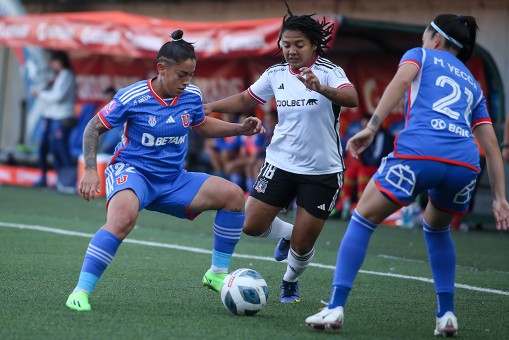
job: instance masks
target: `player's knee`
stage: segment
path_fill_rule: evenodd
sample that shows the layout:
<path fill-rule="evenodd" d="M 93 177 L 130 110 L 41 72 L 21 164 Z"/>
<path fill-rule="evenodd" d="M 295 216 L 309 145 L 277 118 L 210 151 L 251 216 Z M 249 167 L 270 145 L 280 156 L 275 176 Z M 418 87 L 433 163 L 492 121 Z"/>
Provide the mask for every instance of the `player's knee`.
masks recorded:
<path fill-rule="evenodd" d="M 257 237 L 261 236 L 264 232 L 264 230 L 260 230 L 259 226 L 255 224 L 249 223 L 245 223 L 248 221 L 246 221 L 243 226 L 243 233 L 249 236 L 256 237 Z"/>
<path fill-rule="evenodd" d="M 224 202 L 225 205 L 224 210 L 240 211 L 244 211 L 245 203 L 245 198 L 243 190 L 238 186 L 232 183 L 231 184 L 222 188 L 220 192 L 220 196 Z"/>
<path fill-rule="evenodd" d="M 138 215 L 138 212 L 131 212 L 127 211 L 122 214 L 117 214 L 109 218 L 104 228 L 108 230 L 114 234 L 121 239 L 124 239 L 130 232 L 134 227 L 136 223 Z"/>

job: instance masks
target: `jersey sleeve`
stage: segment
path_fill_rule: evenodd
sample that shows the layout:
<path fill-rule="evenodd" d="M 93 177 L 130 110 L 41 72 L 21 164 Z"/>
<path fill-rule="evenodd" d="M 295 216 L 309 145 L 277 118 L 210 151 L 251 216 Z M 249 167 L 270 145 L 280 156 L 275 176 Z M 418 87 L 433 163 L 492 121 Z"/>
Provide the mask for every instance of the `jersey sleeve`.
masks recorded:
<path fill-rule="evenodd" d="M 267 70 L 259 77 L 257 81 L 248 88 L 248 93 L 256 100 L 262 104 L 265 104 L 268 100 L 274 96 L 274 92 L 268 75 Z"/>
<path fill-rule="evenodd" d="M 97 114 L 99 118 L 103 124 L 106 128 L 111 129 L 122 125 L 128 120 L 129 116 L 129 111 L 126 105 L 124 105 L 119 101 L 115 97 L 100 110 Z"/>
<path fill-rule="evenodd" d="M 479 98 L 477 103 L 474 103 L 475 106 L 473 107 L 472 112 L 472 121 L 471 125 L 472 131 L 476 127 L 482 124 L 492 124 L 491 118 L 490 118 L 485 99 L 483 95 L 481 94 Z"/>
<path fill-rule="evenodd" d="M 203 109 L 203 104 L 201 100 L 201 98 L 194 106 L 193 111 L 192 109 L 191 123 L 191 127 L 195 127 L 201 124 L 205 121 L 205 113 Z"/>
<path fill-rule="evenodd" d="M 345 71 L 340 67 L 339 66 L 331 70 L 327 75 L 327 85 L 334 88 L 339 88 L 339 89 L 347 87 L 353 87 L 352 83 L 351 83 L 346 75 Z"/>
<path fill-rule="evenodd" d="M 424 50 L 421 48 L 414 48 L 412 49 L 407 51 L 402 57 L 398 66 L 400 66 L 408 63 L 413 64 L 419 68 L 417 69 L 420 69 L 422 65 L 424 53 Z"/>

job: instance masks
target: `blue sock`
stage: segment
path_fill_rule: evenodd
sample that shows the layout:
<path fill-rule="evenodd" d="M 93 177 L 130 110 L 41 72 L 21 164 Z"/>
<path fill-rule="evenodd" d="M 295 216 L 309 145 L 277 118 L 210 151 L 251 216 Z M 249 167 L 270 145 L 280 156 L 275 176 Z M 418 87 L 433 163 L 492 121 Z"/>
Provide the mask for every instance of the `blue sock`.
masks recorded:
<path fill-rule="evenodd" d="M 77 285 L 75 290 L 83 290 L 90 294 L 92 293 L 101 276 L 113 258 L 122 241 L 110 232 L 103 229 L 99 229 L 90 242 L 87 250 Z"/>
<path fill-rule="evenodd" d="M 346 232 L 343 238 L 339 249 L 335 271 L 331 296 L 328 307 L 330 309 L 340 306 L 344 307 L 355 278 L 363 263 L 367 250 L 371 235 L 377 226 L 364 218 L 355 210 L 353 213 Z"/>
<path fill-rule="evenodd" d="M 435 229 L 429 226 L 425 220 L 423 220 L 423 225 L 424 237 L 426 242 L 430 265 L 434 282 L 437 298 L 438 308 L 437 313 L 437 317 L 441 317 L 448 311 L 454 312 L 454 289 L 456 258 L 456 254 L 452 238 L 450 234 L 450 227 L 439 229 Z"/>
<path fill-rule="evenodd" d="M 245 217 L 245 212 L 237 212 L 222 210 L 218 210 L 214 223 L 214 243 L 212 255 L 212 267 L 217 272 L 228 272 L 229 264 L 236 245 L 240 239 L 240 238 Z"/>

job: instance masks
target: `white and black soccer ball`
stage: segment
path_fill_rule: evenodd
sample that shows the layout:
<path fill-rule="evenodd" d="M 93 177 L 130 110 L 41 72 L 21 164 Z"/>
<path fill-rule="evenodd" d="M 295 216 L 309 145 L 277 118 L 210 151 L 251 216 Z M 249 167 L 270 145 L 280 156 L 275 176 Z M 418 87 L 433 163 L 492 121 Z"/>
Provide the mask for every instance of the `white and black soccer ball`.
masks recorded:
<path fill-rule="evenodd" d="M 248 316 L 253 315 L 260 311 L 265 305 L 268 299 L 268 287 L 266 282 L 260 274 L 254 270 L 250 269 L 242 268 L 232 272 L 224 279 L 221 291 L 221 299 L 225 307 L 234 314 L 239 315 L 244 315 Z"/>

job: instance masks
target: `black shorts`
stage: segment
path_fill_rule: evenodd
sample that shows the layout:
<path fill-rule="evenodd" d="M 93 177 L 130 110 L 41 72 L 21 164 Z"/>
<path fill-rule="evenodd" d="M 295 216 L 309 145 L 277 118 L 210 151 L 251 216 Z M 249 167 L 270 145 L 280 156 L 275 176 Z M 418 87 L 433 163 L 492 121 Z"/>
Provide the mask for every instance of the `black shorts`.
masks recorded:
<path fill-rule="evenodd" d="M 327 219 L 332 211 L 335 207 L 343 182 L 343 172 L 337 173 L 321 175 L 308 175 L 296 174 L 282 170 L 266 162 L 265 162 L 251 191 L 250 195 L 255 198 L 267 204 L 287 209 L 295 197 L 297 205 L 303 208 L 313 216 L 323 219 Z"/>

